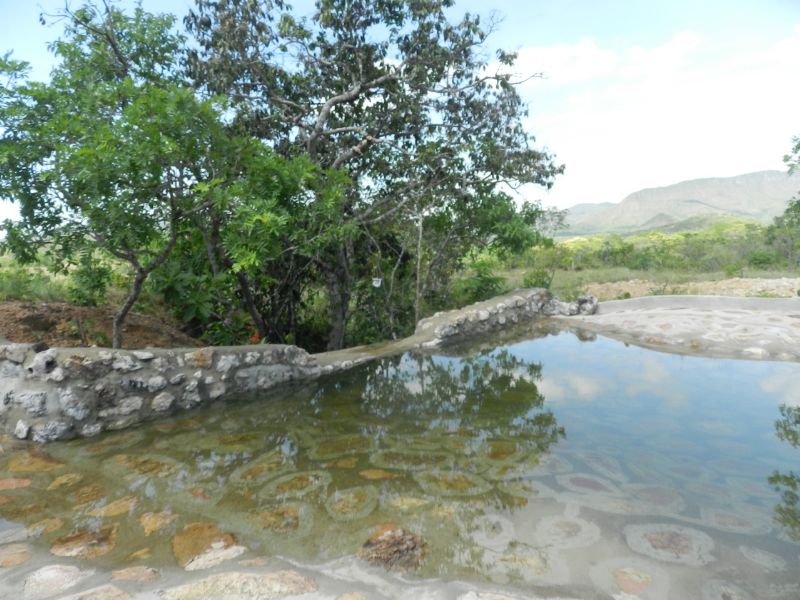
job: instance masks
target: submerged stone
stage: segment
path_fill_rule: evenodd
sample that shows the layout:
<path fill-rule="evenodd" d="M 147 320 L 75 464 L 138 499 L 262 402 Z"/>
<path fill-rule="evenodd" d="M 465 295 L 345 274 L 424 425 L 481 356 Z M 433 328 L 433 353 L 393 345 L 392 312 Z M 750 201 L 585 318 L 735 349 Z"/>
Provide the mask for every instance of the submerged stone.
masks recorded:
<path fill-rule="evenodd" d="M 135 455 L 120 454 L 112 457 L 103 463 L 115 470 L 121 467 L 130 472 L 149 477 L 165 478 L 175 473 L 179 467 L 179 463 L 171 458 L 154 455 L 143 455 L 139 456 Z"/>
<path fill-rule="evenodd" d="M 736 585 L 719 580 L 710 580 L 705 583 L 703 587 L 703 600 L 752 600 L 752 596 L 747 592 Z"/>
<path fill-rule="evenodd" d="M 395 469 L 407 471 L 418 471 L 434 467 L 444 468 L 452 465 L 454 458 L 451 454 L 443 451 L 407 450 L 384 450 L 375 453 L 370 456 L 370 462 L 375 466 L 386 469 Z"/>
<path fill-rule="evenodd" d="M 620 490 L 616 485 L 609 481 L 587 473 L 573 473 L 575 474 L 561 475 L 556 478 L 559 484 L 565 488 L 579 493 L 592 494 L 601 494 L 620 495 Z"/>
<path fill-rule="evenodd" d="M 178 518 L 178 515 L 170 512 L 161 512 L 155 513 L 149 512 L 143 514 L 139 517 L 139 521 L 144 531 L 146 537 L 157 531 L 162 529 L 170 524 Z"/>
<path fill-rule="evenodd" d="M 135 508 L 138 503 L 138 499 L 134 496 L 130 496 L 130 495 L 112 502 L 87 512 L 87 515 L 96 517 L 105 518 L 117 516 L 131 512 Z"/>
<path fill-rule="evenodd" d="M 309 457 L 315 460 L 325 460 L 350 454 L 370 452 L 373 447 L 373 441 L 371 437 L 359 434 L 351 434 L 328 438 L 320 441 L 309 451 Z"/>
<path fill-rule="evenodd" d="M 84 559 L 92 559 L 106 554 L 113 550 L 116 544 L 118 525 L 114 524 L 94 531 L 90 530 L 83 530 L 73 534 L 55 539 L 51 548 L 51 553 L 57 556 L 68 557 L 74 557 Z"/>
<path fill-rule="evenodd" d="M 694 567 L 702 566 L 715 560 L 711 553 L 714 547 L 714 541 L 705 533 L 695 529 L 669 524 L 650 524 L 648 525 L 629 525 L 624 528 L 623 533 L 630 548 L 636 552 L 667 562 L 682 564 Z"/>
<path fill-rule="evenodd" d="M 217 574 L 194 582 L 165 590 L 162 594 L 163 600 L 206 600 L 212 598 L 228 598 L 238 600 L 276 600 L 284 597 L 314 592 L 319 588 L 314 579 L 292 570 L 285 570 L 264 574 L 260 574 L 233 572 Z"/>
<path fill-rule="evenodd" d="M 133 600 L 129 594 L 116 586 L 110 584 L 106 584 L 70 595 L 59 599 L 60 600 Z"/>
<path fill-rule="evenodd" d="M 11 490 L 15 489 L 24 488 L 30 486 L 33 481 L 29 479 L 17 478 L 5 478 L 0 480 L 0 491 Z"/>
<path fill-rule="evenodd" d="M 224 533 L 218 529 L 217 525 L 211 522 L 196 522 L 189 524 L 174 536 L 172 543 L 173 553 L 180 567 L 185 567 L 193 560 L 211 548 L 224 549 L 234 545 L 236 541 L 235 537 L 228 533 Z"/>
<path fill-rule="evenodd" d="M 313 514 L 310 507 L 304 503 L 293 502 L 274 508 L 253 513 L 247 516 L 248 520 L 265 531 L 271 533 L 283 536 L 301 537 L 310 532 L 313 521 Z"/>
<path fill-rule="evenodd" d="M 46 491 L 54 491 L 64 487 L 69 487 L 79 482 L 83 479 L 83 475 L 75 473 L 69 473 L 56 477 L 48 486 Z"/>
<path fill-rule="evenodd" d="M 30 451 L 28 452 L 23 452 L 13 455 L 9 460 L 7 464 L 7 469 L 11 472 L 19 473 L 36 472 L 47 472 L 64 467 L 64 463 L 60 462 L 49 455 L 41 451 Z"/>
<path fill-rule="evenodd" d="M 64 526 L 64 522 L 61 518 L 53 517 L 41 520 L 29 526 L 28 529 L 29 534 L 33 537 L 37 537 L 41 535 L 54 532 L 60 529 Z"/>
<path fill-rule="evenodd" d="M 272 498 L 292 498 L 304 496 L 330 484 L 332 478 L 330 473 L 324 471 L 316 470 L 292 473 L 278 478 L 272 481 L 259 491 L 259 495 L 263 497 Z"/>
<path fill-rule="evenodd" d="M 38 600 L 50 597 L 63 592 L 95 574 L 93 570 L 81 570 L 75 566 L 59 565 L 49 565 L 36 570 L 25 579 L 23 586 L 23 599 L 28 600 Z"/>
<path fill-rule="evenodd" d="M 464 471 L 447 471 L 431 470 L 414 474 L 415 481 L 428 493 L 438 496 L 466 496 L 483 494 L 492 488 L 490 483 L 478 476 Z"/>
<path fill-rule="evenodd" d="M 378 499 L 378 494 L 376 489 L 371 486 L 360 486 L 343 490 L 338 490 L 330 495 L 325 504 L 326 510 L 333 519 L 339 521 L 351 521 L 360 519 L 366 517 L 375 509 Z"/>
<path fill-rule="evenodd" d="M 402 528 L 393 523 L 388 523 L 377 528 L 369 539 L 358 552 L 358 557 L 370 563 L 382 566 L 388 570 L 407 571 L 417 569 L 421 564 L 424 557 L 425 543 L 420 536 Z"/>
<path fill-rule="evenodd" d="M 548 545 L 563 549 L 587 547 L 600 540 L 601 533 L 598 525 L 577 517 L 556 516 L 542 518 L 538 523 L 536 529 L 536 541 L 544 545 Z"/>
<path fill-rule="evenodd" d="M 287 470 L 293 466 L 290 460 L 280 452 L 276 451 L 272 451 L 254 459 L 233 471 L 230 478 L 232 482 L 244 484 L 253 484 L 262 483 L 272 477 Z"/>
<path fill-rule="evenodd" d="M 767 571 L 772 572 L 782 571 L 786 569 L 787 565 L 786 561 L 779 556 L 762 549 L 749 546 L 741 545 L 739 548 L 740 552 L 749 560 L 755 564 L 760 566 Z"/>
<path fill-rule="evenodd" d="M 0 568 L 8 568 L 20 565 L 31 559 L 31 548 L 26 544 L 12 544 L 0 547 Z"/>
<path fill-rule="evenodd" d="M 363 479 L 374 481 L 382 481 L 398 479 L 401 475 L 382 469 L 366 469 L 359 472 L 359 474 Z"/>

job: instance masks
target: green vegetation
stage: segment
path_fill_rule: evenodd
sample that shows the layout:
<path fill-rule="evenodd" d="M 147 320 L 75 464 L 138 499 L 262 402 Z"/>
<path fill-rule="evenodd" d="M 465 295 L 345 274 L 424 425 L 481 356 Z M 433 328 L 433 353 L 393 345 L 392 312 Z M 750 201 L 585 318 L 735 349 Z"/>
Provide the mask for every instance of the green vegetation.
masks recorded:
<path fill-rule="evenodd" d="M 559 219 L 536 203 L 518 204 L 505 190 L 530 183 L 549 187 L 562 170 L 523 127 L 526 111 L 511 74 L 515 55 L 500 51 L 491 60 L 484 54 L 490 30 L 477 17 L 447 18 L 452 0 L 317 0 L 314 16 L 300 19 L 282 0 L 224 2 L 198 0 L 178 33 L 173 15 L 152 15 L 138 7 L 131 15 L 108 3 L 89 2 L 73 12 L 68 6 L 56 17 L 65 24 L 63 38 L 51 47 L 59 62 L 46 83 L 28 81 L 28 65 L 7 55 L 0 57 L 0 196 L 17 203 L 22 219 L 3 223 L 0 250 L 16 258 L 0 273 L 0 293 L 6 298 L 66 299 L 82 305 L 116 305 L 112 345 L 119 347 L 124 319 L 134 306 L 168 309 L 190 333 L 217 345 L 255 341 L 295 343 L 314 351 L 408 335 L 418 319 L 434 311 L 485 299 L 515 285 L 550 287 L 564 298 L 574 297 L 591 278 L 627 277 L 640 272 L 663 282 L 653 293 L 668 293 L 673 282 L 665 273 L 739 275 L 750 269 L 795 269 L 800 255 L 800 199 L 769 227 L 721 222 L 701 231 L 594 237 L 554 244 L 539 231 Z M 786 163 L 798 166 L 799 141 Z"/>
<path fill-rule="evenodd" d="M 542 240 L 536 229 L 544 213 L 538 204 L 519 205 L 503 190 L 534 182 L 547 187 L 563 169 L 535 147 L 523 124 L 526 110 L 511 75 L 515 55 L 500 51 L 490 59 L 484 52 L 489 32 L 474 15 L 450 21 L 451 0 L 390 0 L 386 2 L 318 0 L 312 18 L 298 18 L 282 0 L 226 3 L 198 0 L 184 21 L 190 40 L 175 31 L 173 16 L 153 15 L 138 8 L 131 15 L 106 2 L 64 10 L 55 17 L 66 24 L 63 36 L 52 48 L 59 62 L 47 83 L 28 82 L 26 64 L 7 55 L 0 60 L 0 196 L 19 204 L 21 221 L 4 223 L 4 247 L 24 266 L 45 256 L 54 273 L 71 274 L 70 298 L 85 304 L 101 302 L 107 290 L 128 286 L 114 320 L 113 344 L 119 347 L 123 320 L 149 287 L 192 332 L 219 344 L 257 340 L 298 343 L 313 350 L 399 336 L 411 331 L 417 318 L 446 302 L 452 278 L 475 248 L 518 253 Z M 473 299 L 498 288 L 488 273 L 458 293 Z"/>

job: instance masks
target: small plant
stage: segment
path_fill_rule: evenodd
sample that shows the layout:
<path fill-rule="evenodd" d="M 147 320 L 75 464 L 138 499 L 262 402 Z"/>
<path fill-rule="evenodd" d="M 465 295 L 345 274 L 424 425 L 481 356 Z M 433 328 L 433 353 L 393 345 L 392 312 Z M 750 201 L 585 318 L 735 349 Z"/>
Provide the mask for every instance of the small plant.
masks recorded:
<path fill-rule="evenodd" d="M 70 281 L 68 289 L 69 299 L 76 304 L 84 306 L 96 306 L 104 301 L 112 276 L 111 269 L 104 264 L 96 262 L 91 256 L 87 255 L 81 258 L 81 262 L 77 268 L 70 273 Z"/>
<path fill-rule="evenodd" d="M 550 270 L 550 271 L 543 269 L 536 269 L 526 273 L 523 277 L 523 286 L 527 288 L 541 288 L 550 289 L 554 275 L 554 271 Z"/>

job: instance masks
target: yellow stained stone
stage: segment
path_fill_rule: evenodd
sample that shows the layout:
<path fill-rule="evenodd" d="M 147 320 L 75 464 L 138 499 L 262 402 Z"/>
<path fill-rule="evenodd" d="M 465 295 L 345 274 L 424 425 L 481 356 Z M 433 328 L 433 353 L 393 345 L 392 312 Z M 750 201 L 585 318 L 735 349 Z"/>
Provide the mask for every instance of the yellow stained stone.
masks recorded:
<path fill-rule="evenodd" d="M 359 475 L 363 478 L 369 480 L 392 480 L 398 478 L 402 476 L 383 469 L 371 468 L 373 469 L 366 469 L 359 472 Z"/>
<path fill-rule="evenodd" d="M 59 518 L 47 518 L 33 524 L 27 528 L 30 535 L 35 536 L 51 533 L 63 527 L 64 521 Z"/>
<path fill-rule="evenodd" d="M 289 533 L 296 530 L 299 526 L 300 522 L 300 510 L 298 506 L 290 505 L 270 510 L 257 513 L 248 516 L 248 519 L 259 525 L 260 527 L 274 531 L 278 533 Z"/>
<path fill-rule="evenodd" d="M 221 532 L 213 522 L 195 522 L 188 525 L 173 537 L 172 545 L 173 553 L 179 565 L 183 568 L 193 559 L 201 554 L 213 545 L 222 549 L 227 548 L 235 544 L 236 540 L 233 535 Z"/>
<path fill-rule="evenodd" d="M 67 487 L 75 484 L 79 482 L 83 479 L 83 475 L 78 474 L 74 473 L 67 474 L 61 475 L 54 479 L 47 488 L 47 491 L 53 491 L 58 489 L 62 487 Z"/>
<path fill-rule="evenodd" d="M 114 524 L 95 531 L 89 530 L 83 530 L 73 534 L 56 539 L 51 548 L 51 553 L 57 556 L 87 559 L 95 558 L 106 554 L 115 548 L 118 525 Z"/>
<path fill-rule="evenodd" d="M 132 553 L 127 556 L 127 560 L 129 561 L 146 560 L 152 557 L 152 553 L 151 549 L 147 548 L 143 548 L 139 550 Z"/>
<path fill-rule="evenodd" d="M 390 507 L 399 510 L 412 510 L 427 505 L 429 502 L 423 499 L 405 496 L 391 498 L 388 503 Z"/>
<path fill-rule="evenodd" d="M 39 451 L 32 451 L 14 455 L 9 459 L 8 466 L 8 470 L 12 472 L 45 472 L 61 468 L 64 464 L 56 460 L 46 453 Z"/>
<path fill-rule="evenodd" d="M 144 530 L 145 536 L 148 536 L 153 533 L 162 529 L 167 526 L 178 518 L 178 515 L 170 512 L 161 512 L 155 513 L 149 512 L 140 516 L 139 521 Z"/>
<path fill-rule="evenodd" d="M 353 457 L 340 458 L 332 463 L 333 468 L 334 467 L 346 469 L 355 468 L 359 461 L 358 457 L 353 456 Z"/>
<path fill-rule="evenodd" d="M 106 494 L 104 489 L 99 484 L 91 484 L 78 489 L 75 493 L 75 499 L 78 503 L 77 508 L 104 498 Z"/>
<path fill-rule="evenodd" d="M 134 496 L 127 496 L 98 508 L 93 509 L 87 513 L 90 516 L 105 518 L 117 516 L 128 513 L 137 505 L 138 499 Z"/>

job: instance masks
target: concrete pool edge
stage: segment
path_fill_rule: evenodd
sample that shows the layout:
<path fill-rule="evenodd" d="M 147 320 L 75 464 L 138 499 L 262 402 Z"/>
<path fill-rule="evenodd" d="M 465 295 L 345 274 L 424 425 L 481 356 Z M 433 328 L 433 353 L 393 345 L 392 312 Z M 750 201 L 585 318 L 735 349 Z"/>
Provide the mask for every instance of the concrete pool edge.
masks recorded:
<path fill-rule="evenodd" d="M 800 298 L 751 298 L 716 296 L 668 296 L 664 295 L 603 302 L 595 315 L 566 318 L 554 317 L 566 330 L 581 334 L 589 332 L 653 350 L 685 355 L 719 358 L 800 362 Z"/>

